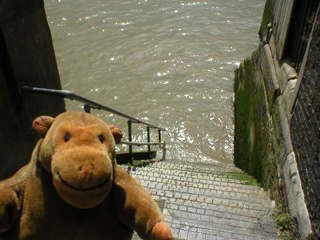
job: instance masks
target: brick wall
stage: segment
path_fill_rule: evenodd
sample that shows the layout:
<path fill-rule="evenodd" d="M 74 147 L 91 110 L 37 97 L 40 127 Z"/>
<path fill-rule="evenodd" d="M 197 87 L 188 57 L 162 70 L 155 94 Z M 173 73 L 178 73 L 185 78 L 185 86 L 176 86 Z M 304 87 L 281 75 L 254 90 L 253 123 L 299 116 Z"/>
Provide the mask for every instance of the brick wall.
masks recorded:
<path fill-rule="evenodd" d="M 320 154 L 320 73 L 320 66 L 319 62 L 320 56 L 320 16 L 318 15 L 311 43 L 307 62 L 304 74 L 299 92 L 291 123 L 291 134 L 293 145 L 297 160 L 303 188 L 309 213 L 313 231 L 317 237 L 320 237 Z"/>

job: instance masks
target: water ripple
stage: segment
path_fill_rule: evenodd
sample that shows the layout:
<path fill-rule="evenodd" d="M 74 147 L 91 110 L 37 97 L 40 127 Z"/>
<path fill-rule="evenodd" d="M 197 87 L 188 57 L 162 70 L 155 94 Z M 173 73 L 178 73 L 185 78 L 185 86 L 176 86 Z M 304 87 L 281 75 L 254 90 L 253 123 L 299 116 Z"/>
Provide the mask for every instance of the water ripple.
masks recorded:
<path fill-rule="evenodd" d="M 265 0 L 247 0 L 237 1 L 233 0 L 201 1 L 174 1 L 165 0 L 145 1 L 59 0 L 44 0 L 49 23 L 52 33 L 63 88 L 67 89 L 143 120 L 158 124 L 168 130 L 162 137 L 168 144 L 168 158 L 199 162 L 222 162 L 229 163 L 233 161 L 233 136 L 234 132 L 233 115 L 233 72 L 242 59 L 250 55 L 257 45 L 257 35 Z M 96 111 L 92 112 L 110 123 L 118 125 L 126 131 L 126 121 L 112 114 Z M 146 129 L 139 125 L 134 127 L 135 140 L 145 140 Z M 67 101 L 68 109 L 82 111 L 82 107 L 78 102 Z M 157 131 L 150 136 L 157 141 Z"/>

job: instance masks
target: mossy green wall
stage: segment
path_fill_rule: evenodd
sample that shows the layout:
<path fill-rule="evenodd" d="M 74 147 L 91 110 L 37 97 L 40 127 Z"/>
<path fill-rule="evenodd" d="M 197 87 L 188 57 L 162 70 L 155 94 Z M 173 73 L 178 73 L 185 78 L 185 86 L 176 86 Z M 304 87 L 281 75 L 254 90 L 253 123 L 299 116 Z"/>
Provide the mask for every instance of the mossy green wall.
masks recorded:
<path fill-rule="evenodd" d="M 270 22 L 271 24 L 272 17 L 272 13 L 274 5 L 275 0 L 267 0 L 265 6 L 263 14 L 262 19 L 261 25 L 259 31 L 260 40 L 263 41 L 265 40 L 265 36 L 267 35 L 267 27 Z"/>
<path fill-rule="evenodd" d="M 235 154 L 235 165 L 256 178 L 259 183 L 265 188 L 271 190 L 271 195 L 273 198 L 275 189 L 274 186 L 277 170 L 277 166 L 275 157 L 278 153 L 278 148 L 276 144 L 272 118 L 269 113 L 268 101 L 264 84 L 263 76 L 260 69 L 260 56 L 259 51 L 253 52 L 253 57 L 248 58 L 243 61 L 235 72 Z"/>
<path fill-rule="evenodd" d="M 305 201 L 305 195 L 309 196 L 313 189 L 307 188 L 304 193 L 302 187 L 306 183 L 301 181 L 295 154 L 290 136 L 295 136 L 304 126 L 297 125 L 291 134 L 290 129 L 290 121 L 296 117 L 296 113 L 291 113 L 291 101 L 296 98 L 295 91 L 298 75 L 287 58 L 280 61 L 276 53 L 276 41 L 271 29 L 267 38 L 268 29 L 267 25 L 271 22 L 273 7 L 275 0 L 267 0 L 259 34 L 261 42 L 257 50 L 248 58 L 243 61 L 235 72 L 235 150 L 234 157 L 235 165 L 255 177 L 264 188 L 270 190 L 271 195 L 281 207 L 284 212 L 289 212 L 297 221 L 301 239 L 305 239 L 311 232 L 311 223 L 308 210 Z M 313 145 L 308 136 L 303 135 L 312 150 Z M 312 58 L 311 63 L 316 62 L 316 58 Z M 309 104 L 308 110 L 313 111 Z M 316 74 L 314 66 L 312 72 Z M 312 118 L 309 122 L 316 122 Z M 312 124 L 307 125 L 307 130 Z M 309 55 L 313 53 L 311 48 Z M 301 116 L 301 110 L 297 115 Z M 304 122 L 308 121 L 303 118 Z"/>

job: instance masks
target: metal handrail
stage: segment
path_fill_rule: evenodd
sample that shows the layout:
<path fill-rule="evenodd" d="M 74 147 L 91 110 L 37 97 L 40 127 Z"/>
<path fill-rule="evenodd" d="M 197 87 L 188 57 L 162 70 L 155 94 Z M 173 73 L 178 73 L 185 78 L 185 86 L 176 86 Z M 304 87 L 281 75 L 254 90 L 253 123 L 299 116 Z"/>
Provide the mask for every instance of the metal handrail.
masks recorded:
<path fill-rule="evenodd" d="M 151 142 L 147 143 L 143 142 L 145 143 L 133 142 L 125 141 L 121 141 L 121 144 L 130 145 L 140 146 L 145 145 L 150 145 L 148 146 L 155 145 L 161 145 L 165 143 L 157 142 Z"/>
<path fill-rule="evenodd" d="M 102 109 L 109 112 L 128 119 L 135 123 L 140 124 L 142 124 L 152 128 L 158 129 L 161 131 L 165 131 L 165 129 L 148 123 L 132 117 L 128 115 L 108 107 L 101 104 L 88 99 L 78 95 L 73 92 L 65 90 L 62 90 L 50 89 L 33 87 L 25 85 L 21 85 L 20 88 L 21 93 L 33 93 L 38 94 L 53 95 L 58 96 L 63 98 L 67 98 L 71 100 L 75 100 L 88 104 L 89 107 L 95 109 Z"/>
<path fill-rule="evenodd" d="M 20 85 L 20 93 L 30 93 L 37 94 L 52 95 L 70 99 L 71 100 L 76 100 L 80 102 L 85 103 L 84 110 L 89 113 L 91 109 L 96 109 L 100 110 L 101 109 L 117 115 L 128 119 L 128 132 L 129 142 L 121 142 L 121 144 L 129 145 L 129 160 L 131 164 L 133 160 L 133 152 L 132 147 L 133 145 L 137 146 L 148 145 L 149 160 L 150 159 L 151 145 L 157 145 L 162 146 L 163 152 L 163 156 L 162 160 L 165 160 L 166 151 L 165 147 L 167 147 L 165 143 L 161 141 L 161 131 L 166 131 L 165 129 L 148 123 L 132 117 L 128 115 L 88 99 L 78 95 L 71 91 L 51 89 L 33 87 L 25 85 Z M 132 123 L 142 124 L 147 126 L 147 143 L 142 143 L 132 142 Z M 150 128 L 158 129 L 159 142 L 150 142 Z"/>

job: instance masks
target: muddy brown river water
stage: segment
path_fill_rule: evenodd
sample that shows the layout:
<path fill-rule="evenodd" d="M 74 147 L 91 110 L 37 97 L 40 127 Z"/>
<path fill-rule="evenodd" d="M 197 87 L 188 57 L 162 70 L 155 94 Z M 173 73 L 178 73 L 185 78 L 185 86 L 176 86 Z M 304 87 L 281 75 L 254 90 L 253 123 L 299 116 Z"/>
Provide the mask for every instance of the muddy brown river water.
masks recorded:
<path fill-rule="evenodd" d="M 137 118 L 168 129 L 161 138 L 167 142 L 167 158 L 193 162 L 212 163 L 218 162 L 227 163 L 233 162 L 234 118 L 233 107 L 234 95 L 233 91 L 234 79 L 233 72 L 243 59 L 251 55 L 258 43 L 258 33 L 265 1 L 261 0 L 229 0 L 195 1 L 157 0 L 110 1 L 104 0 L 45 0 L 45 7 L 52 34 L 63 89 L 71 91 Z M 127 131 L 126 120 L 106 112 L 92 111 L 108 123 L 115 124 Z M 134 130 L 136 141 L 145 139 L 145 127 L 137 126 Z M 72 101 L 67 101 L 67 110 L 82 110 L 82 104 Z M 151 138 L 156 138 L 156 131 Z"/>

